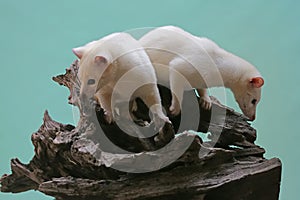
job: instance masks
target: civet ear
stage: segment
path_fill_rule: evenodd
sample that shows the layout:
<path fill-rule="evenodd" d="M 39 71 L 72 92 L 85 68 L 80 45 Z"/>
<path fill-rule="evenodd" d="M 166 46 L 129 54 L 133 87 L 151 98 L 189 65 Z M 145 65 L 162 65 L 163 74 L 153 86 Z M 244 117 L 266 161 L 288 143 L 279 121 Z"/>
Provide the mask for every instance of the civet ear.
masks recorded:
<path fill-rule="evenodd" d="M 80 59 L 81 59 L 84 53 L 85 49 L 84 47 L 76 47 L 78 48 L 73 48 L 72 50 L 75 55 Z"/>
<path fill-rule="evenodd" d="M 95 56 L 94 62 L 99 65 L 107 64 L 108 61 L 107 60 L 104 56 Z"/>
<path fill-rule="evenodd" d="M 264 84 L 264 79 L 261 77 L 255 77 L 250 80 L 250 84 L 254 87 L 259 88 L 263 86 Z"/>

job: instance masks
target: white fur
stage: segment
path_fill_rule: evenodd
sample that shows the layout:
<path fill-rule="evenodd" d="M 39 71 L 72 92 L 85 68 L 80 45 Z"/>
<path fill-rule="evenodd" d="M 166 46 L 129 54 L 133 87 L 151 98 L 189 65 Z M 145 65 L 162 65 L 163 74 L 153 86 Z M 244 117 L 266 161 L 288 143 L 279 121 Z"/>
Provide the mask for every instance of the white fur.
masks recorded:
<path fill-rule="evenodd" d="M 173 92 L 172 103 L 170 110 L 175 115 L 180 112 L 180 107 L 184 90 L 189 90 L 195 87 L 200 94 L 202 106 L 207 109 L 211 108 L 211 103 L 205 88 L 210 87 L 217 87 L 224 86 L 231 89 L 243 113 L 251 119 L 255 120 L 255 112 L 257 103 L 254 105 L 250 102 L 254 99 L 260 100 L 261 91 L 260 87 L 255 87 L 249 82 L 253 77 L 262 77 L 255 67 L 248 62 L 241 58 L 224 50 L 212 41 L 208 39 L 195 36 L 177 27 L 171 26 L 167 26 L 154 29 L 148 33 L 139 40 L 141 45 L 145 48 L 155 68 L 158 80 L 163 84 L 170 84 L 170 88 Z"/>
<path fill-rule="evenodd" d="M 159 123 L 162 119 L 165 123 L 169 121 L 162 111 L 161 101 L 158 90 L 156 86 L 157 82 L 154 69 L 148 56 L 139 43 L 132 37 L 128 34 L 124 33 L 114 33 L 103 38 L 89 43 L 83 47 L 73 49 L 73 52 L 80 58 L 79 69 L 79 78 L 81 82 L 80 99 L 86 104 L 94 96 L 104 110 L 107 117 L 107 121 L 110 122 L 113 120 L 113 111 L 115 102 L 129 101 L 137 97 L 140 97 L 158 119 L 154 118 L 154 122 Z M 95 84 L 88 84 L 89 79 L 95 79 Z"/>

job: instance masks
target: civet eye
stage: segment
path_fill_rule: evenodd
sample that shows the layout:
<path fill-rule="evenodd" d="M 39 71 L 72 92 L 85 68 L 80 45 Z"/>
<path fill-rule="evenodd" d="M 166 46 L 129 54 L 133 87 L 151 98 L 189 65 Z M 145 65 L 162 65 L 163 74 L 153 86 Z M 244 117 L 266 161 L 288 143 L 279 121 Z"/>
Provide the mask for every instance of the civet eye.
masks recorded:
<path fill-rule="evenodd" d="M 95 84 L 95 79 L 89 79 L 87 83 L 88 85 L 92 85 Z"/>
<path fill-rule="evenodd" d="M 254 99 L 250 102 L 254 105 L 257 103 L 257 99 Z"/>

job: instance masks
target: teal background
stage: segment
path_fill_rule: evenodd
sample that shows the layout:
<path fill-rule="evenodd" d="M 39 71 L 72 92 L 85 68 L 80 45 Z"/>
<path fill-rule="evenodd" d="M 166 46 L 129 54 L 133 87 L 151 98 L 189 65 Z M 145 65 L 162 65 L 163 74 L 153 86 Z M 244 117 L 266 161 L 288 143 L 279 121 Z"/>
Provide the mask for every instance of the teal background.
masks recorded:
<path fill-rule="evenodd" d="M 30 139 L 32 133 L 38 129 L 42 122 L 43 114 L 46 108 L 55 120 L 65 123 L 74 123 L 71 106 L 67 104 L 68 91 L 51 80 L 52 76 L 63 73 L 65 68 L 69 66 L 75 58 L 70 49 L 113 32 L 143 27 L 161 26 L 170 24 L 179 26 L 196 35 L 209 37 L 226 49 L 246 59 L 255 65 L 261 72 L 265 79 L 262 100 L 258 108 L 258 119 L 252 124 L 258 129 L 258 136 L 257 143 L 267 149 L 266 158 L 279 157 L 283 163 L 283 170 L 280 200 L 295 200 L 299 198 L 299 168 L 299 154 L 297 150 L 300 139 L 299 129 L 300 97 L 299 91 L 300 77 L 300 6 L 299 1 L 293 0 L 272 1 L 250 0 L 242 1 L 234 0 L 230 1 L 178 0 L 153 0 L 149 1 L 135 0 L 109 0 L 105 1 L 95 0 L 80 1 L 70 0 L 0 0 L 0 89 L 0 174 L 10 173 L 9 160 L 18 156 L 22 162 L 26 163 L 33 157 L 33 149 Z M 0 200 L 39 200 L 54 199 L 37 192 L 31 191 L 26 193 L 16 194 L 0 193 Z M 228 105 L 237 109 L 231 93 L 228 93 Z"/>

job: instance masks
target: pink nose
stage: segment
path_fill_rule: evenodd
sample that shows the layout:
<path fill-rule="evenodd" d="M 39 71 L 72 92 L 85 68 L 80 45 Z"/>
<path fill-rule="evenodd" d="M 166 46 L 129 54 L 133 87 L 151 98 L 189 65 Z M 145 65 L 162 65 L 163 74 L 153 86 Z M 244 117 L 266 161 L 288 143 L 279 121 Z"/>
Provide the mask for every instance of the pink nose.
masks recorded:
<path fill-rule="evenodd" d="M 256 117 L 254 114 L 250 119 L 252 121 L 254 121 Z"/>

